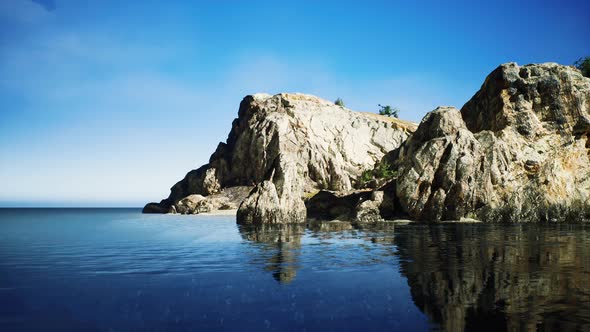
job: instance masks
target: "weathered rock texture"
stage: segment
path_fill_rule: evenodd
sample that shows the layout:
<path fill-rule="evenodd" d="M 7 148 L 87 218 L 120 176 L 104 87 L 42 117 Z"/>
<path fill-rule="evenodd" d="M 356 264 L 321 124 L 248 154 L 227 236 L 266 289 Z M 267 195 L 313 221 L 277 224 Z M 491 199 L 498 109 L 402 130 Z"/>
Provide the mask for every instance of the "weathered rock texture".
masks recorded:
<path fill-rule="evenodd" d="M 219 195 L 221 190 L 237 186 L 250 186 L 252 190 L 242 202 L 237 213 L 238 222 L 247 224 L 304 222 L 306 218 L 366 222 L 378 222 L 394 218 L 403 218 L 431 222 L 475 219 L 489 222 L 590 221 L 590 81 L 574 68 L 551 63 L 520 66 L 510 62 L 497 68 L 486 79 L 480 90 L 459 110 L 453 107 L 440 107 L 426 115 L 416 130 L 413 124 L 372 114 L 357 113 L 312 96 L 297 94 L 255 95 L 244 98 L 226 143 L 221 143 L 207 165 L 191 172 L 171 189 L 170 197 L 158 204 L 150 202 L 143 211 L 193 213 L 203 206 L 223 206 L 222 202 L 201 204 L 202 197 Z M 373 179 L 372 192 L 358 180 L 362 172 L 374 165 L 379 165 L 372 174 L 390 174 L 384 178 Z"/>
<path fill-rule="evenodd" d="M 545 221 L 577 221 L 590 219 L 590 79 L 584 77 L 576 69 L 551 63 L 535 65 L 519 66 L 513 62 L 501 66 L 491 73 L 475 96 L 459 110 L 451 107 L 440 107 L 426 115 L 415 132 L 400 148 L 387 157 L 395 161 L 399 175 L 396 181 L 396 195 L 402 209 L 411 219 L 428 221 L 457 220 L 463 217 L 470 217 L 489 222 Z"/>
<path fill-rule="evenodd" d="M 415 128 L 414 124 L 373 114 L 354 112 L 313 96 L 298 94 L 281 94 L 275 95 L 257 94 L 244 98 L 226 143 L 220 143 L 208 164 L 188 173 L 185 178 L 172 187 L 170 196 L 158 204 L 150 202 L 143 212 L 168 212 L 195 213 L 196 200 L 202 200 L 197 195 L 205 196 L 218 194 L 222 188 L 230 188 L 236 186 L 255 186 L 239 207 L 237 218 L 239 223 L 283 223 L 306 222 L 306 208 L 303 200 L 305 196 L 323 189 L 330 190 L 352 190 L 356 185 L 356 181 L 364 170 L 370 168 L 388 152 L 400 146 Z"/>

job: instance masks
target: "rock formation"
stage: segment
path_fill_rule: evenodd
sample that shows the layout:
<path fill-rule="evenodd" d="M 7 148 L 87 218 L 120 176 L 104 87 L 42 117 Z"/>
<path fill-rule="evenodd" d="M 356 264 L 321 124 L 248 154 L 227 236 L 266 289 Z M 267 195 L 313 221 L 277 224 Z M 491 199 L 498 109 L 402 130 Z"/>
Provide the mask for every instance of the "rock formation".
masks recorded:
<path fill-rule="evenodd" d="M 473 220 L 492 222 L 522 222 L 589 221 L 590 215 L 590 79 L 584 77 L 576 69 L 551 63 L 521 66 L 509 63 L 501 66 L 490 74 L 479 91 L 459 110 L 453 107 L 440 107 L 426 115 L 416 130 L 401 147 L 388 153 L 382 162 L 390 163 L 397 173 L 394 180 L 372 192 L 360 191 L 349 193 L 320 193 L 307 202 L 309 216 L 313 218 L 344 220 L 355 222 L 378 222 L 393 218 L 406 218 L 427 222 Z"/>
<path fill-rule="evenodd" d="M 170 196 L 161 202 L 147 204 L 143 212 L 166 212 L 197 213 L 197 203 L 235 186 L 249 186 L 254 188 L 241 203 L 237 215 L 238 223 L 281 223 L 306 222 L 305 196 L 310 196 L 321 190 L 351 190 L 357 185 L 356 181 L 364 170 L 371 168 L 388 152 L 400 146 L 415 128 L 414 124 L 374 114 L 355 112 L 316 97 L 300 94 L 281 94 L 275 95 L 257 94 L 245 97 L 240 106 L 238 118 L 234 120 L 227 142 L 220 144 L 207 165 L 188 173 L 185 178 L 172 187 Z"/>
<path fill-rule="evenodd" d="M 576 69 L 551 63 L 518 67 L 514 62 L 500 66 L 490 74 L 479 91 L 460 110 L 450 107 L 440 107 L 426 115 L 413 135 L 396 151 L 388 157 L 395 159 L 399 175 L 396 181 L 396 197 L 411 219 L 429 221 L 452 220 L 468 217 L 491 222 L 542 221 L 573 221 L 590 220 L 590 79 L 584 77 Z"/>
<path fill-rule="evenodd" d="M 313 219 L 340 220 L 365 223 L 400 218 L 431 222 L 476 219 L 488 222 L 529 222 L 590 221 L 590 79 L 583 77 L 577 69 L 552 63 L 519 66 L 513 62 L 500 66 L 489 75 L 479 91 L 459 110 L 453 107 L 440 107 L 426 115 L 416 130 L 413 124 L 372 114 L 357 113 L 315 97 L 301 94 L 255 95 L 244 98 L 226 143 L 221 143 L 207 165 L 191 172 L 172 188 L 168 199 L 145 206 L 144 212 L 167 212 L 196 213 L 202 205 L 214 208 L 225 206 L 222 191 L 237 186 L 253 188 L 248 194 L 240 196 L 241 203 L 237 215 L 238 222 L 251 224 L 304 222 L 308 216 Z M 374 166 L 373 174 L 389 174 L 379 179 L 373 179 L 368 187 L 362 180 L 363 171 Z"/>

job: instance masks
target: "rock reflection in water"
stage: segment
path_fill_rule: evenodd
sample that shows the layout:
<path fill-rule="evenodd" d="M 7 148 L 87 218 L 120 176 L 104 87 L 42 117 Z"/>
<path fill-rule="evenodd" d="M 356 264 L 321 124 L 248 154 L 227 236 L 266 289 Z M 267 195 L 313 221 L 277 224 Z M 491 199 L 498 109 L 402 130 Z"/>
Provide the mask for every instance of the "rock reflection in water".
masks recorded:
<path fill-rule="evenodd" d="M 381 262 L 389 257 L 394 257 L 393 244 L 393 237 L 394 223 L 360 225 L 337 221 L 328 221 L 324 222 L 316 221 L 307 225 L 299 224 L 273 224 L 251 225 L 239 225 L 240 234 L 243 239 L 255 244 L 255 254 L 251 256 L 253 265 L 262 265 L 266 271 L 271 272 L 274 279 L 281 283 L 291 283 L 295 278 L 300 264 L 301 246 L 302 238 L 306 236 L 310 239 L 319 240 L 323 247 L 319 254 L 330 258 L 325 261 L 324 267 L 343 266 L 365 266 L 370 262 L 374 263 Z M 334 246 L 324 241 L 335 241 L 356 247 L 360 250 L 344 251 L 348 256 L 342 260 L 336 253 L 340 250 L 339 246 Z M 381 246 L 373 247 L 358 243 L 358 239 L 369 244 L 381 243 Z M 392 247 L 387 250 L 383 250 L 386 244 Z M 381 248 L 375 252 L 375 248 Z"/>
<path fill-rule="evenodd" d="M 297 272 L 298 256 L 300 255 L 301 243 L 301 238 L 305 231 L 305 226 L 297 224 L 262 224 L 264 225 L 249 226 L 245 225 L 239 226 L 241 236 L 246 240 L 256 242 L 262 244 L 265 251 L 271 251 L 270 257 L 266 259 L 265 265 L 265 269 L 271 272 L 274 279 L 281 283 L 290 283 L 295 277 Z"/>
<path fill-rule="evenodd" d="M 395 239 L 399 252 L 402 274 L 407 277 L 415 304 L 446 331 L 481 330 L 506 331 L 590 331 L 590 230 L 581 226 L 539 226 L 527 225 L 511 226 L 453 225 L 449 226 L 411 226 L 397 228 Z"/>

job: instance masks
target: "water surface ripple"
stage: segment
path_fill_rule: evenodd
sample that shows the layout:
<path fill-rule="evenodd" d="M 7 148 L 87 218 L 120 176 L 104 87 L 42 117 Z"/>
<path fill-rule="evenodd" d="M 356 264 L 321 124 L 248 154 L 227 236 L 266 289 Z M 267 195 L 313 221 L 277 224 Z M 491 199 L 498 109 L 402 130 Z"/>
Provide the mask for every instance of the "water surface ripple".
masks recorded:
<path fill-rule="evenodd" d="M 584 225 L 537 226 L 533 225 L 475 225 L 405 226 L 332 230 L 294 226 L 249 228 L 236 226 L 234 217 L 142 215 L 138 209 L 0 209 L 0 331 L 193 331 L 216 330 L 289 331 L 473 330 L 515 331 L 541 330 L 590 331 L 590 233 Z"/>

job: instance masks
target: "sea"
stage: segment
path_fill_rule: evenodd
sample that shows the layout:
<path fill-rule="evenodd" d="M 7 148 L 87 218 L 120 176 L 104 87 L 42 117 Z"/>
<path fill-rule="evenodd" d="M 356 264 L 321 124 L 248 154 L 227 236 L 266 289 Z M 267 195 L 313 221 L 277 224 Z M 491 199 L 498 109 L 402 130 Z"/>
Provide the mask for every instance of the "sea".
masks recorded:
<path fill-rule="evenodd" d="M 234 216 L 175 215 L 145 215 L 138 209 L 0 209 L 0 331 L 590 331 L 590 226 L 579 224 L 566 225 L 512 224 L 389 224 L 357 226 L 340 223 L 251 227 L 237 226 Z"/>

